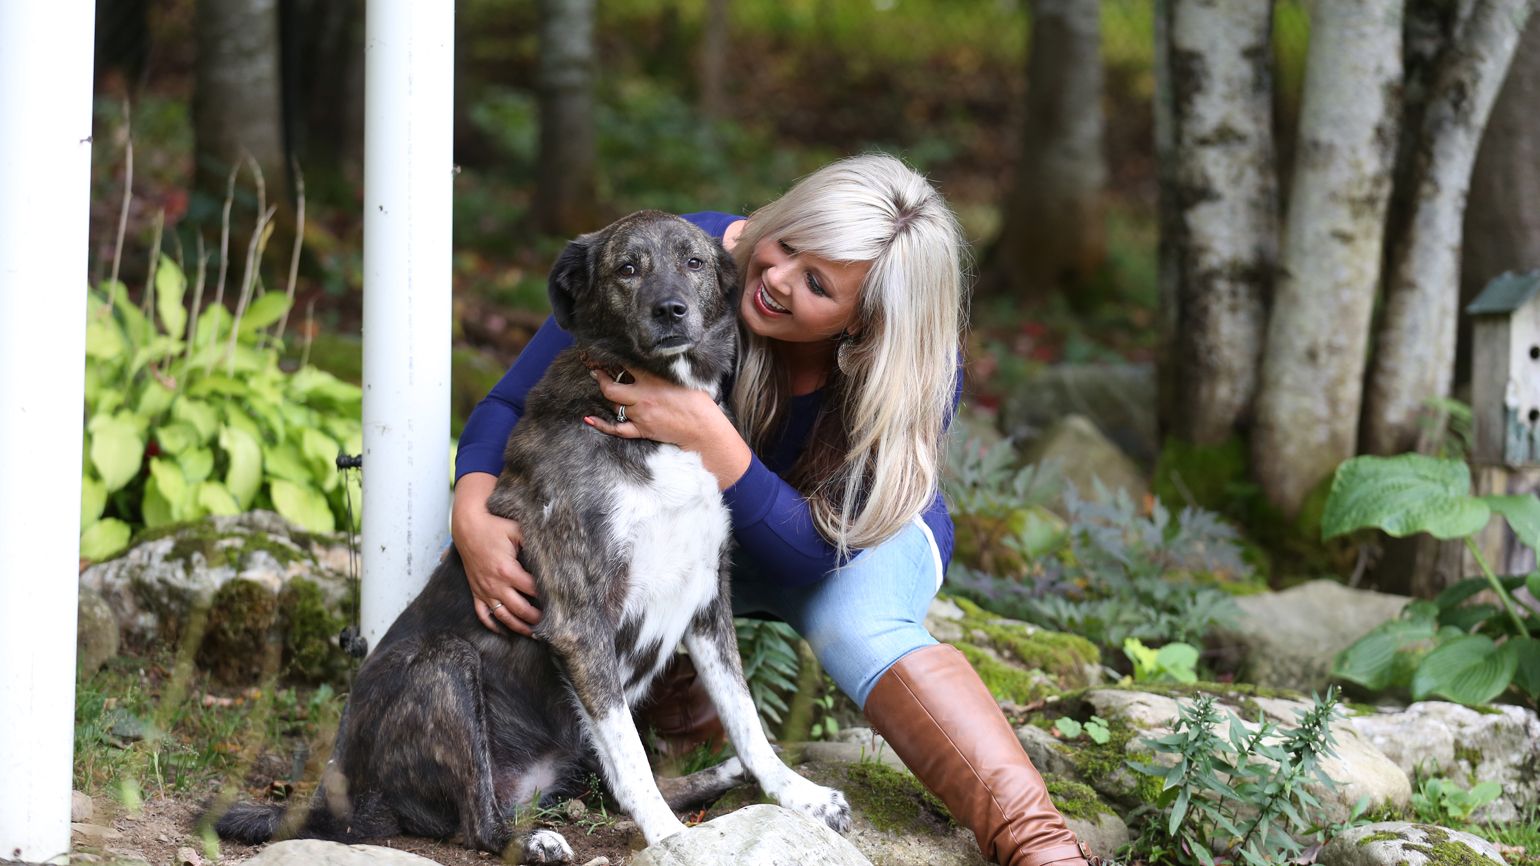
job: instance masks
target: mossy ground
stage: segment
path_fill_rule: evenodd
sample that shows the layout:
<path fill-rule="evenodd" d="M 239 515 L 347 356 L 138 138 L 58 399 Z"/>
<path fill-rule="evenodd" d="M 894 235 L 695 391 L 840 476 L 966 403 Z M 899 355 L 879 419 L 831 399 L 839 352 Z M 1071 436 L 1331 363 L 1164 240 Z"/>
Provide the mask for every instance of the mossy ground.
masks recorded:
<path fill-rule="evenodd" d="M 850 765 L 844 769 L 844 791 L 854 809 L 880 830 L 899 832 L 913 831 L 918 826 L 933 829 L 952 829 L 957 826 L 944 805 L 912 775 L 877 762 L 866 762 Z"/>
<path fill-rule="evenodd" d="M 1027 703 L 1067 688 L 1087 686 L 1087 673 L 1100 663 L 1100 653 L 1095 645 L 1081 637 L 1023 625 L 1016 627 L 1001 624 L 999 618 L 965 598 L 950 597 L 965 615 L 960 623 L 967 637 L 952 642 L 975 669 L 986 686 L 996 698 L 1017 703 Z M 1006 663 L 995 656 L 1013 659 L 1015 663 Z"/>

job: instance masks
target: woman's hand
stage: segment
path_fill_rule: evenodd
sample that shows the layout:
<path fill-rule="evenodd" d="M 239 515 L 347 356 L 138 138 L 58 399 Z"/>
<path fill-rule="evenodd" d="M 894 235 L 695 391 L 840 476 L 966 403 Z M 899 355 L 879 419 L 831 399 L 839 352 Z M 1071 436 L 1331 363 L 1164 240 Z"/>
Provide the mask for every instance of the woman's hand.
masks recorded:
<path fill-rule="evenodd" d="M 455 486 L 452 519 L 452 533 L 456 547 L 463 561 L 474 601 L 476 615 L 486 628 L 498 633 L 505 627 L 521 635 L 530 636 L 542 616 L 530 600 L 537 594 L 534 579 L 517 561 L 519 547 L 522 543 L 522 532 L 517 522 L 491 514 L 485 505 L 496 483 L 496 475 L 474 472 L 462 476 Z"/>
<path fill-rule="evenodd" d="M 643 438 L 675 445 L 700 455 L 707 470 L 717 477 L 720 489 L 725 489 L 737 481 L 750 466 L 751 452 L 728 418 L 707 392 L 678 385 L 645 372 L 628 371 L 635 381 L 622 385 L 600 370 L 591 372 L 607 402 L 625 408 L 625 422 L 617 422 L 614 417 L 585 417 L 585 423 L 609 435 L 631 439 Z"/>

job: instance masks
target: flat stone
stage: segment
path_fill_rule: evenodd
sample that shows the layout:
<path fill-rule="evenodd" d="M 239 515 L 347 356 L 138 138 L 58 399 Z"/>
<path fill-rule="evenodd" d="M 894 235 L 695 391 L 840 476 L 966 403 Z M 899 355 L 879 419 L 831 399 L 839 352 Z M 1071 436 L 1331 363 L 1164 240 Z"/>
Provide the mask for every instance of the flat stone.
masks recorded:
<path fill-rule="evenodd" d="M 94 804 L 91 797 L 78 790 L 71 790 L 71 821 L 77 823 L 88 823 L 92 820 L 94 813 Z"/>
<path fill-rule="evenodd" d="M 98 844 L 123 838 L 123 834 L 115 828 L 81 822 L 71 822 L 71 831 L 73 837 L 88 844 Z"/>
<path fill-rule="evenodd" d="M 630 866 L 720 866 L 727 863 L 736 866 L 798 866 L 815 863 L 825 866 L 872 866 L 854 845 L 820 822 L 799 813 L 772 805 L 752 805 L 688 829 L 641 851 L 630 860 Z"/>
<path fill-rule="evenodd" d="M 289 840 L 269 845 L 253 858 L 245 861 L 246 866 L 383 866 L 441 866 L 437 862 L 415 854 L 386 847 L 370 845 L 353 845 L 317 840 Z"/>
<path fill-rule="evenodd" d="M 1468 833 L 1432 825 L 1406 822 L 1382 822 L 1352 828 L 1334 838 L 1319 851 L 1316 862 L 1320 866 L 1440 866 L 1452 862 L 1438 847 L 1461 846 L 1499 866 L 1508 866 L 1499 851 L 1487 841 Z"/>

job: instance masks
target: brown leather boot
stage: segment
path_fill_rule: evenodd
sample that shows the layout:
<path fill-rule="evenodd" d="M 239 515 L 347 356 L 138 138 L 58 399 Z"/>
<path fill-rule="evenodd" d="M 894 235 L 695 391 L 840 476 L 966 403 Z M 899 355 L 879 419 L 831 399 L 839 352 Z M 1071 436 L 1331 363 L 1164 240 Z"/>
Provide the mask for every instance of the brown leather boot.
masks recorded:
<path fill-rule="evenodd" d="M 663 753 L 670 757 L 680 757 L 704 745 L 716 748 L 725 743 L 725 733 L 715 708 L 689 657 L 682 654 L 675 654 L 654 683 L 651 692 L 638 710 L 642 723 L 651 729 L 661 743 Z"/>
<path fill-rule="evenodd" d="M 995 701 L 962 654 L 944 643 L 910 652 L 885 673 L 868 696 L 864 711 L 869 720 L 914 774 L 945 803 L 955 819 L 972 830 L 986 859 L 1003 866 L 1062 866 L 1095 863 L 1086 847 L 1079 842 L 1049 798 L 1044 783 Z"/>

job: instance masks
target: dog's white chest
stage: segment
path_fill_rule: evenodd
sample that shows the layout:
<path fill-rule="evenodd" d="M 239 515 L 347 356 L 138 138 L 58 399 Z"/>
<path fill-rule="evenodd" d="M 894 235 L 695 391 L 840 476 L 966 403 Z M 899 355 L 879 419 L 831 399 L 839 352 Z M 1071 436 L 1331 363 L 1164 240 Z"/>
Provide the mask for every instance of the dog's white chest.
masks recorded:
<path fill-rule="evenodd" d="M 693 616 L 710 602 L 718 590 L 721 552 L 731 525 L 714 476 L 706 470 L 697 454 L 665 444 L 647 462 L 652 478 L 647 484 L 623 484 L 617 493 L 611 518 L 616 537 L 629 547 L 630 574 L 624 619 L 640 618 L 639 646 L 655 641 L 669 650 L 677 644 Z"/>

